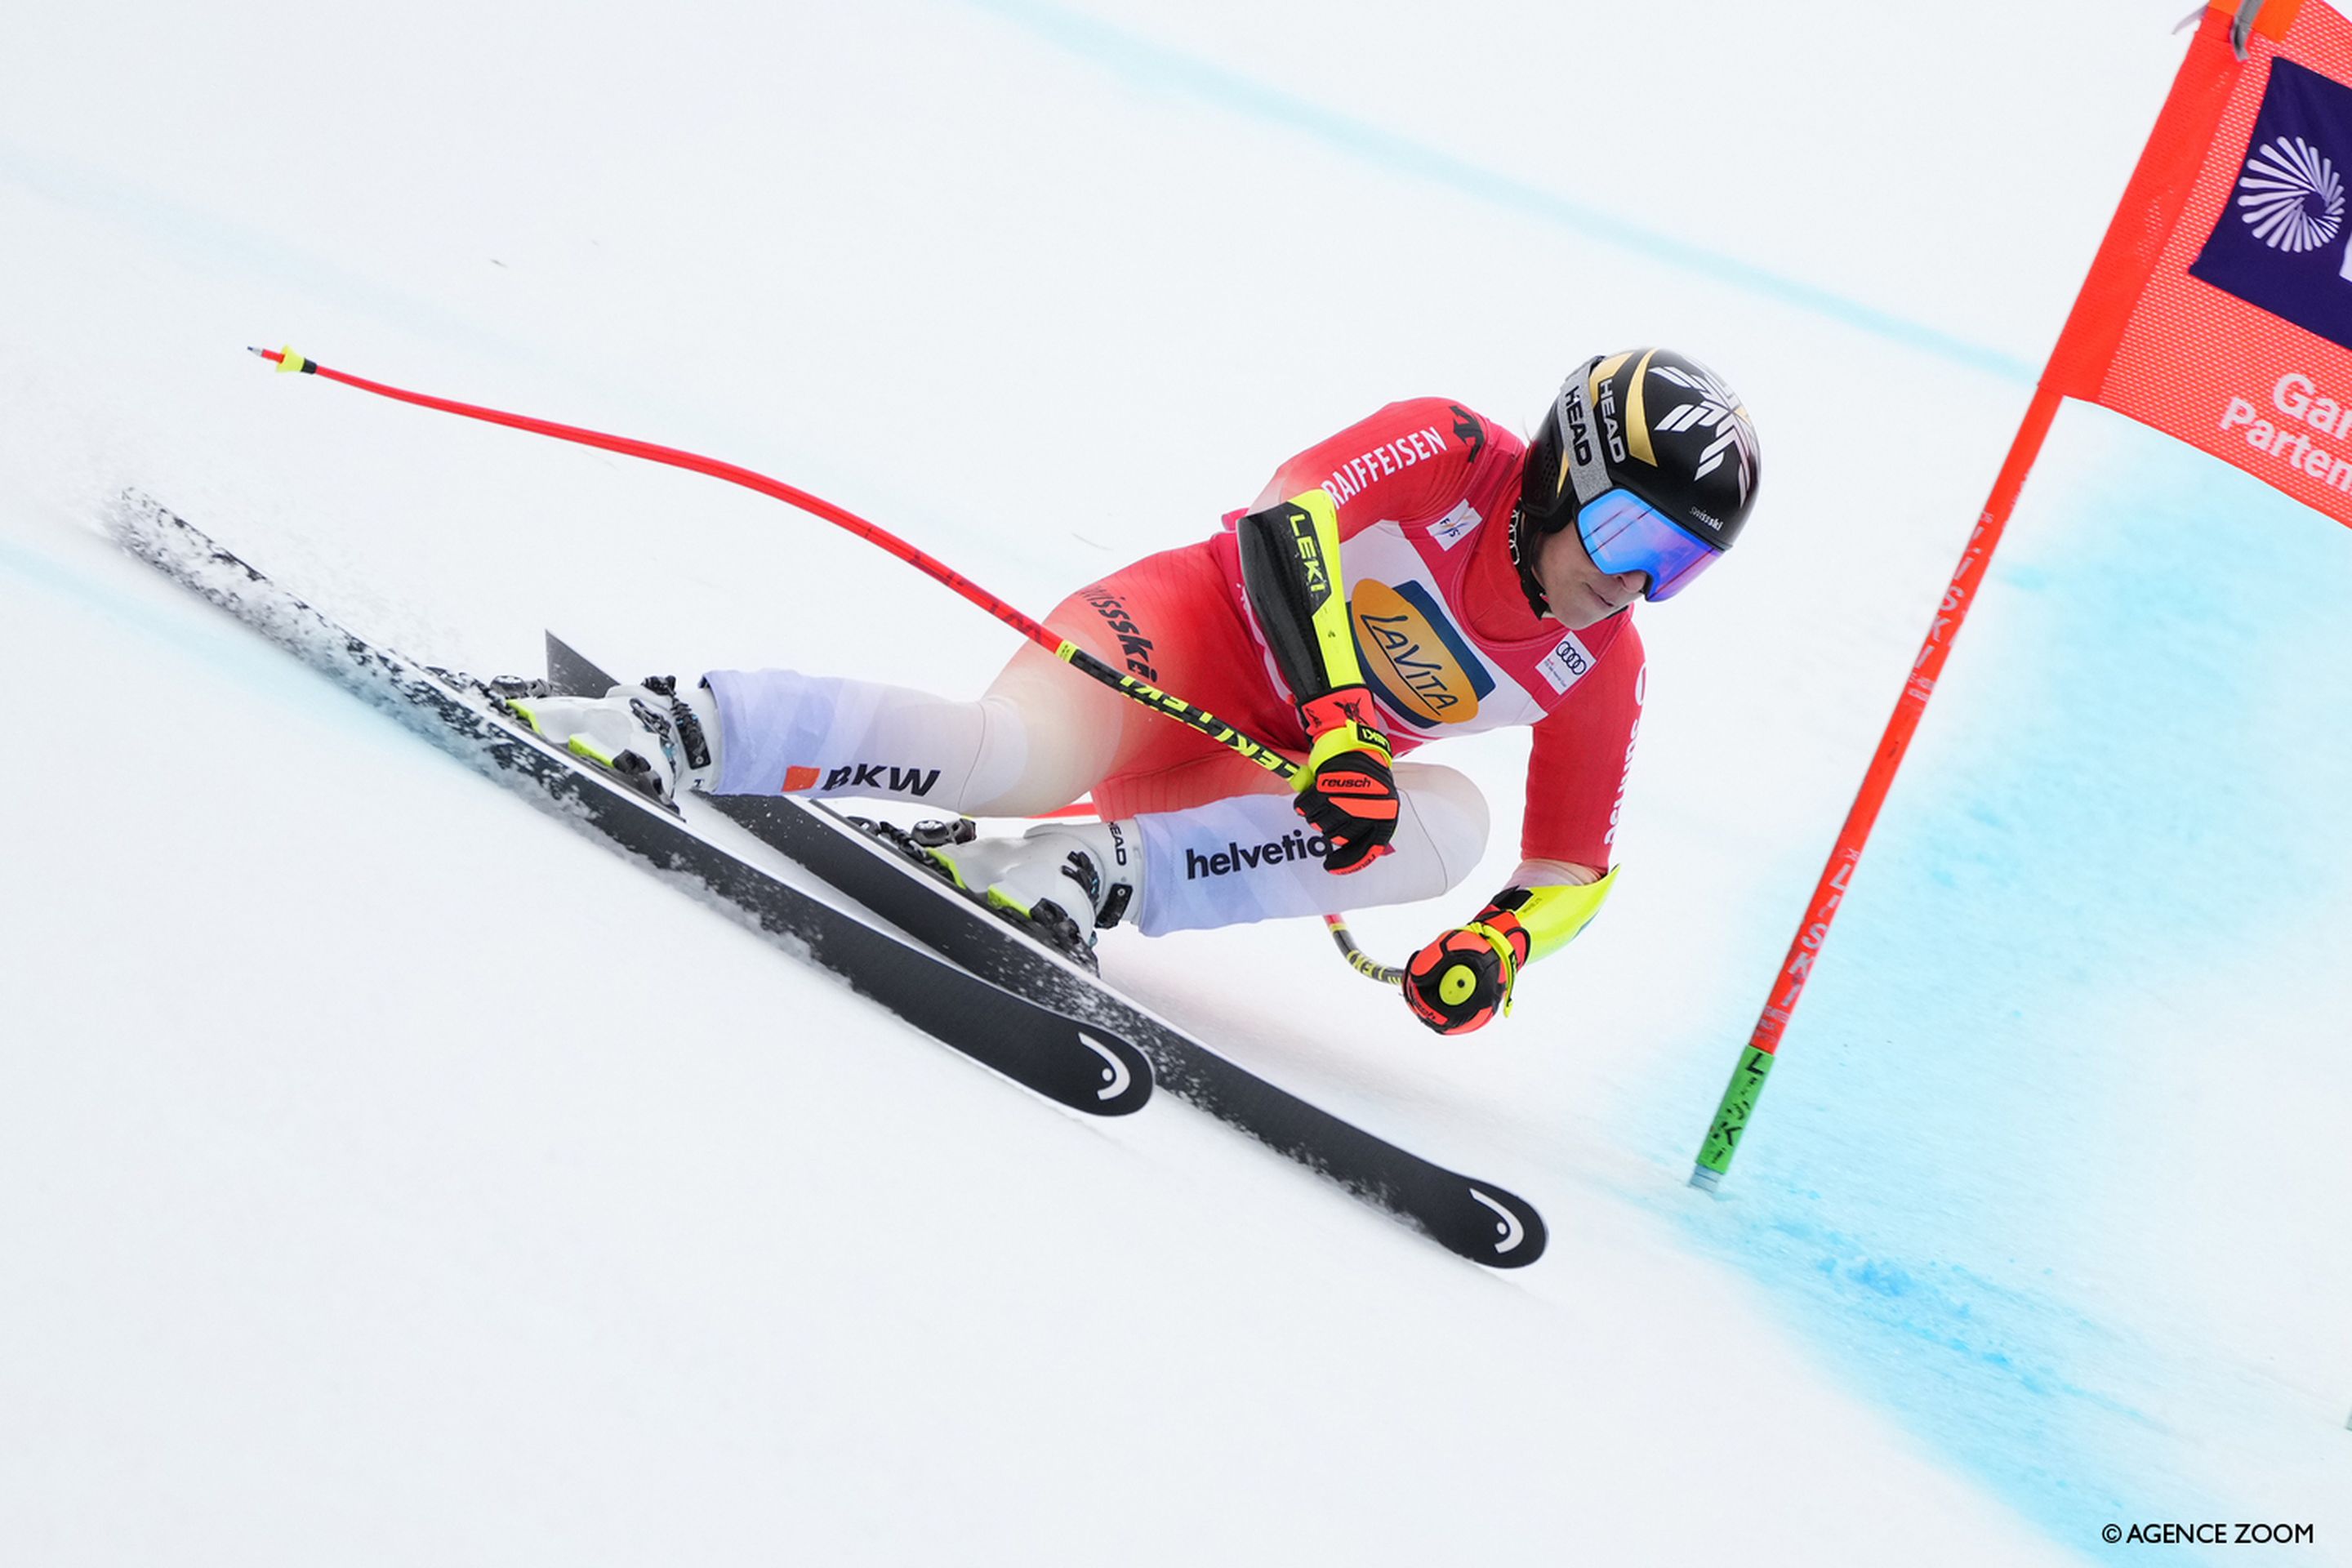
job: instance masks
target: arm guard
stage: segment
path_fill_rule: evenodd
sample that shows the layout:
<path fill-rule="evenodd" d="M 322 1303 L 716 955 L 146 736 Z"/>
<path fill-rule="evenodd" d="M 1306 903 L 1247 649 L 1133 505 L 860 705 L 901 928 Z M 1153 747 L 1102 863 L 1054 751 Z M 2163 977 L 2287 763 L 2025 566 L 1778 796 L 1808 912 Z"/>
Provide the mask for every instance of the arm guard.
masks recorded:
<path fill-rule="evenodd" d="M 1567 945 L 1591 922 L 1613 887 L 1617 868 L 1591 884 L 1505 889 L 1466 928 L 1485 936 L 1501 951 L 1507 962 L 1506 986 L 1518 969 Z"/>
<path fill-rule="evenodd" d="M 1339 570 L 1339 533 L 1336 505 L 1320 488 L 1242 518 L 1236 528 L 1244 591 L 1278 668 L 1302 709 L 1337 689 L 1363 685 Z"/>

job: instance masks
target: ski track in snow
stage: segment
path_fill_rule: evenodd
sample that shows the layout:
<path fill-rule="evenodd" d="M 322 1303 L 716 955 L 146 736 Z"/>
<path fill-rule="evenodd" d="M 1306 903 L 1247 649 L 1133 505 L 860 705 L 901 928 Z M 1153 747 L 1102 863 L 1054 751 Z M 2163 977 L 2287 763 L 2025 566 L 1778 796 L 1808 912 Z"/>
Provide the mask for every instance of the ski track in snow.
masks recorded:
<path fill-rule="evenodd" d="M 0 1539 L 31 1561 L 679 1560 L 1122 1561 L 2104 1561 L 2103 1523 L 2212 1518 L 2317 1522 L 2319 1546 L 2263 1561 L 2352 1561 L 2352 1268 L 2336 1135 L 2352 1111 L 2342 1060 L 2347 539 L 2253 482 L 2095 410 L 2063 416 L 1879 828 L 1722 1199 L 1680 1184 L 1995 462 L 2174 64 L 2171 15 L 1926 8 L 1847 30 L 1700 5 L 1682 39 L 1545 6 L 1421 11 L 972 1 L 784 16 L 720 7 L 646 46 L 637 14 L 588 9 L 558 38 L 519 13 L 427 3 L 393 33 L 257 2 L 203 18 L 134 5 L 123 34 L 44 12 L 0 68 L 0 270 L 23 310 L 0 328 L 0 648 L 50 714 L 106 716 L 0 789 L 28 833 L 7 850 L 0 1198 L 0 1436 L 31 1460 L 0 1483 Z M 1107 944 L 1106 970 L 1263 1073 L 1428 1155 L 1524 1191 L 1552 1224 L 1552 1255 L 1510 1281 L 1476 1273 L 1177 1105 L 1103 1128 L 1033 1103 L 443 763 L 381 717 L 111 552 L 94 520 L 123 484 L 143 485 L 300 595 L 420 659 L 488 671 L 530 669 L 549 624 L 624 669 L 807 661 L 975 689 L 1010 639 L 853 540 L 717 486 L 263 374 L 243 344 L 292 342 L 353 372 L 710 450 L 843 500 L 1034 609 L 1118 560 L 1197 537 L 1286 454 L 1388 397 L 1437 390 L 1515 419 L 1591 343 L 1657 338 L 1717 360 L 1750 400 L 1775 456 L 1755 540 L 1694 599 L 1644 614 L 1654 665 L 1612 909 L 1486 1036 L 1438 1044 L 1333 960 L 1313 924 Z M 1522 739 L 1449 745 L 1497 805 L 1489 857 L 1454 898 L 1353 922 L 1383 957 L 1457 919 L 1508 869 Z M 1638 159 L 1555 100 L 1568 58 L 1654 141 Z M 1846 121 L 1770 84 L 1801 68 L 1853 97 Z M 225 89 L 262 56 L 304 91 Z M 1524 302 L 1567 278 L 1576 297 L 1537 331 Z M 2036 111 L 1981 116 L 1982 80 Z"/>

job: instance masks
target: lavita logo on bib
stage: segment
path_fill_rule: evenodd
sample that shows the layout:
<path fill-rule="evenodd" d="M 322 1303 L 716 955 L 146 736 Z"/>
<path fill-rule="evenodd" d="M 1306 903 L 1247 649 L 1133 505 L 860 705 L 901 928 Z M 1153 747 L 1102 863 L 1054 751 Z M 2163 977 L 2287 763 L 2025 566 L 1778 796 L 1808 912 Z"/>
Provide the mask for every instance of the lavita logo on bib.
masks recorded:
<path fill-rule="evenodd" d="M 2284 58 L 2274 58 L 2244 163 L 2221 215 L 2189 271 L 2191 276 L 2344 347 L 2352 348 L 2352 224 L 2347 221 L 2346 174 L 2352 169 L 2352 89 Z"/>
<path fill-rule="evenodd" d="M 1390 711 L 1420 726 L 1459 724 L 1475 718 L 1482 700 L 1495 689 L 1494 677 L 1422 583 L 1409 581 L 1394 586 L 1369 578 L 1354 584 L 1349 605 L 1362 670 L 1376 699 Z"/>

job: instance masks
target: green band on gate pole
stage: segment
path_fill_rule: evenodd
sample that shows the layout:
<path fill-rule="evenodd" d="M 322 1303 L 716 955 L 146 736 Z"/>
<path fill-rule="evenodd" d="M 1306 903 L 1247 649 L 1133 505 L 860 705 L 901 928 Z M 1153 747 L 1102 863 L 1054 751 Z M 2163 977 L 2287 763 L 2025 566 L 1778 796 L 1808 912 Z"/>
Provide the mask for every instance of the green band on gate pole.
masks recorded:
<path fill-rule="evenodd" d="M 1751 1045 L 1746 1047 L 1719 1104 L 1693 1173 L 1690 1184 L 1713 1191 L 1726 1173 L 1760 1094 L 1776 1057 Z"/>

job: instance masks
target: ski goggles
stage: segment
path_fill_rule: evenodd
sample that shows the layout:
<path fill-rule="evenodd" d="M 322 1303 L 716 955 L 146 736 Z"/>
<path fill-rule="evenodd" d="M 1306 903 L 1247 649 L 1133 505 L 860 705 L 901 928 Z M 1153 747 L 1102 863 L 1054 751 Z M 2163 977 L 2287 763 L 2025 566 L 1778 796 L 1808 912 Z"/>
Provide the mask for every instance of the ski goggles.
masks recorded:
<path fill-rule="evenodd" d="M 1644 596 L 1653 603 L 1673 597 L 1724 552 L 1675 523 L 1646 501 L 1624 488 L 1612 488 L 1580 508 L 1575 522 L 1591 563 L 1603 574 L 1646 573 L 1650 581 Z"/>

